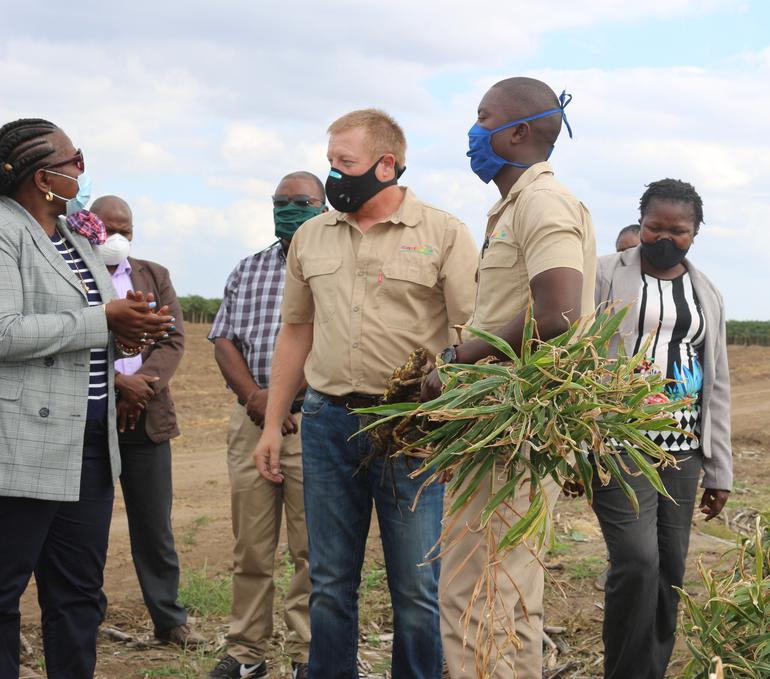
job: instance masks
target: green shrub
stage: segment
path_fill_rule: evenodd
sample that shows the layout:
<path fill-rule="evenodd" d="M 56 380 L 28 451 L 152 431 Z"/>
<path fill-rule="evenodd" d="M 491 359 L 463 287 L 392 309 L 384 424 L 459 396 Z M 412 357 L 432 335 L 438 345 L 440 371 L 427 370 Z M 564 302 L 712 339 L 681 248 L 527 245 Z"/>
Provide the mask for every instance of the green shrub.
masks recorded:
<path fill-rule="evenodd" d="M 684 604 L 682 628 L 692 658 L 680 675 L 680 679 L 709 678 L 716 665 L 721 665 L 725 679 L 767 679 L 770 675 L 770 512 L 757 518 L 754 535 L 746 540 L 737 548 L 726 553 L 727 564 L 720 569 L 706 569 L 700 561 L 697 567 L 708 598 L 700 602 L 683 589 L 679 590 Z"/>
<path fill-rule="evenodd" d="M 192 615 L 204 617 L 222 617 L 228 615 L 231 609 L 232 601 L 232 576 L 228 573 L 223 573 L 212 575 L 208 574 L 207 564 L 204 563 L 203 568 L 186 570 L 183 581 L 179 589 L 179 600 Z"/>

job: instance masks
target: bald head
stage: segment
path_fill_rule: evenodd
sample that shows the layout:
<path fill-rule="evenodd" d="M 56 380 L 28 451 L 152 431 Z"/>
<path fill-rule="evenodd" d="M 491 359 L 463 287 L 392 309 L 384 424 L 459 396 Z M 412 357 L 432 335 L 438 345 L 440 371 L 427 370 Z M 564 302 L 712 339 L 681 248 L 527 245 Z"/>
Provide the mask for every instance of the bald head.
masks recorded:
<path fill-rule="evenodd" d="M 513 77 L 498 82 L 491 88 L 490 92 L 495 91 L 494 106 L 499 107 L 499 113 L 509 120 L 513 120 L 530 116 L 560 107 L 559 99 L 551 88 L 543 82 L 532 78 L 524 77 Z M 537 141 L 549 147 L 554 144 L 560 132 L 562 123 L 562 116 L 556 113 L 549 116 L 532 121 L 529 124 L 535 135 Z"/>
<path fill-rule="evenodd" d="M 133 234 L 133 219 L 131 210 L 127 202 L 119 197 L 112 195 L 108 195 L 96 199 L 89 210 L 96 214 L 102 221 L 105 225 L 108 237 L 115 233 L 119 233 L 126 237 L 128 240 L 132 240 Z"/>
<path fill-rule="evenodd" d="M 131 217 L 131 211 L 127 202 L 121 198 L 113 195 L 106 195 L 95 200 L 90 209 L 90 211 L 95 213 L 103 219 L 102 214 L 114 211 L 119 211 L 123 213 L 127 213 Z"/>

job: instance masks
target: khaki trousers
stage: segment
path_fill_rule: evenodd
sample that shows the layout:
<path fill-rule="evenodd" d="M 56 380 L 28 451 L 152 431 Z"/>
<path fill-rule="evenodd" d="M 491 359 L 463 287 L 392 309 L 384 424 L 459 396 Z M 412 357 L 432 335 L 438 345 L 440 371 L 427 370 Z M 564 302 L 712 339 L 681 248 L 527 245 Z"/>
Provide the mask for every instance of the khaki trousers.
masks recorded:
<path fill-rule="evenodd" d="M 463 679 L 482 676 L 492 679 L 542 679 L 543 609 L 544 572 L 540 564 L 526 547 L 520 546 L 511 551 L 496 569 L 495 613 L 496 621 L 492 622 L 495 644 L 484 665 L 487 674 L 477 673 L 475 654 L 478 643 L 481 651 L 488 637 L 489 618 L 484 615 L 486 598 L 484 590 L 476 600 L 468 620 L 466 644 L 463 648 L 466 608 L 471 600 L 479 577 L 491 561 L 486 539 L 483 532 L 465 532 L 466 527 L 478 529 L 482 511 L 493 490 L 497 490 L 506 479 L 491 478 L 482 483 L 476 495 L 459 514 L 448 535 L 447 546 L 458 540 L 443 557 L 439 587 L 442 638 L 447 666 L 452 679 Z M 511 524 L 529 508 L 529 485 L 527 481 L 517 492 L 515 501 L 504 513 L 505 520 Z M 550 477 L 544 484 L 549 505 L 552 509 L 559 494 L 559 487 Z M 512 624 L 521 644 L 520 648 L 508 641 L 504 626 Z M 501 538 L 504 531 L 502 519 L 496 515 L 490 522 L 494 534 Z M 445 517 L 446 522 L 453 522 L 457 515 Z"/>
<path fill-rule="evenodd" d="M 274 566 L 283 509 L 286 515 L 288 545 L 295 572 L 290 581 L 285 601 L 285 620 L 288 630 L 285 649 L 294 662 L 307 662 L 310 642 L 308 548 L 304 509 L 301 449 L 299 433 L 285 437 L 280 459 L 285 482 L 276 485 L 260 476 L 252 456 L 262 431 L 250 420 L 244 407 L 237 405 L 231 416 L 227 438 L 234 544 L 233 600 L 229 630 L 227 635 L 228 653 L 242 663 L 251 664 L 264 660 L 273 631 Z"/>

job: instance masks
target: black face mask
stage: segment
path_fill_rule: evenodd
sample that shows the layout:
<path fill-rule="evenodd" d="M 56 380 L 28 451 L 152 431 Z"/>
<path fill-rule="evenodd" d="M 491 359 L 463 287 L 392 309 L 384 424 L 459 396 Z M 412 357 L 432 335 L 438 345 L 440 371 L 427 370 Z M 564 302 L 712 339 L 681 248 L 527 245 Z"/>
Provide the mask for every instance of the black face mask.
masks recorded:
<path fill-rule="evenodd" d="M 671 239 L 665 238 L 657 240 L 653 243 L 641 242 L 641 254 L 644 259 L 656 269 L 662 271 L 670 269 L 683 261 L 688 251 L 678 248 Z"/>
<path fill-rule="evenodd" d="M 397 184 L 397 180 L 403 173 L 405 169 L 396 167 L 396 176 L 388 182 L 382 182 L 376 178 L 376 168 L 382 159 L 382 155 L 364 174 L 356 176 L 348 175 L 332 167 L 325 183 L 326 194 L 329 202 L 333 207 L 341 212 L 354 213 L 367 201 L 387 187 Z"/>

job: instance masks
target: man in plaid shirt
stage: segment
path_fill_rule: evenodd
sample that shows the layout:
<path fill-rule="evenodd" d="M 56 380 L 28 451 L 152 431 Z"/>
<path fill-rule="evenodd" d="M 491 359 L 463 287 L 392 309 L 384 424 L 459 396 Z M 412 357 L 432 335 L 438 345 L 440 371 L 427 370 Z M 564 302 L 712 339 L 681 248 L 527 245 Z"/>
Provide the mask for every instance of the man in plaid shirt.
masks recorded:
<path fill-rule="evenodd" d="M 261 477 L 255 465 L 252 454 L 261 435 L 268 393 L 273 346 L 281 324 L 280 315 L 288 246 L 295 231 L 304 221 L 326 210 L 324 186 L 316 176 L 308 172 L 295 172 L 281 179 L 273 199 L 277 242 L 260 252 L 243 259 L 228 277 L 222 302 L 209 336 L 215 347 L 215 358 L 230 389 L 235 392 L 238 402 L 231 417 L 227 436 L 234 546 L 233 601 L 228 637 L 228 652 L 209 675 L 213 679 L 267 676 L 266 653 L 272 632 L 274 582 L 273 571 L 283 507 L 286 513 L 288 544 L 295 571 L 287 592 L 285 617 L 288 629 L 286 649 L 292 660 L 293 678 L 306 678 L 310 635 L 308 612 L 309 591 L 307 531 L 305 525 L 300 437 L 300 402 L 296 401 L 283 425 L 284 482 L 276 485 Z"/>

